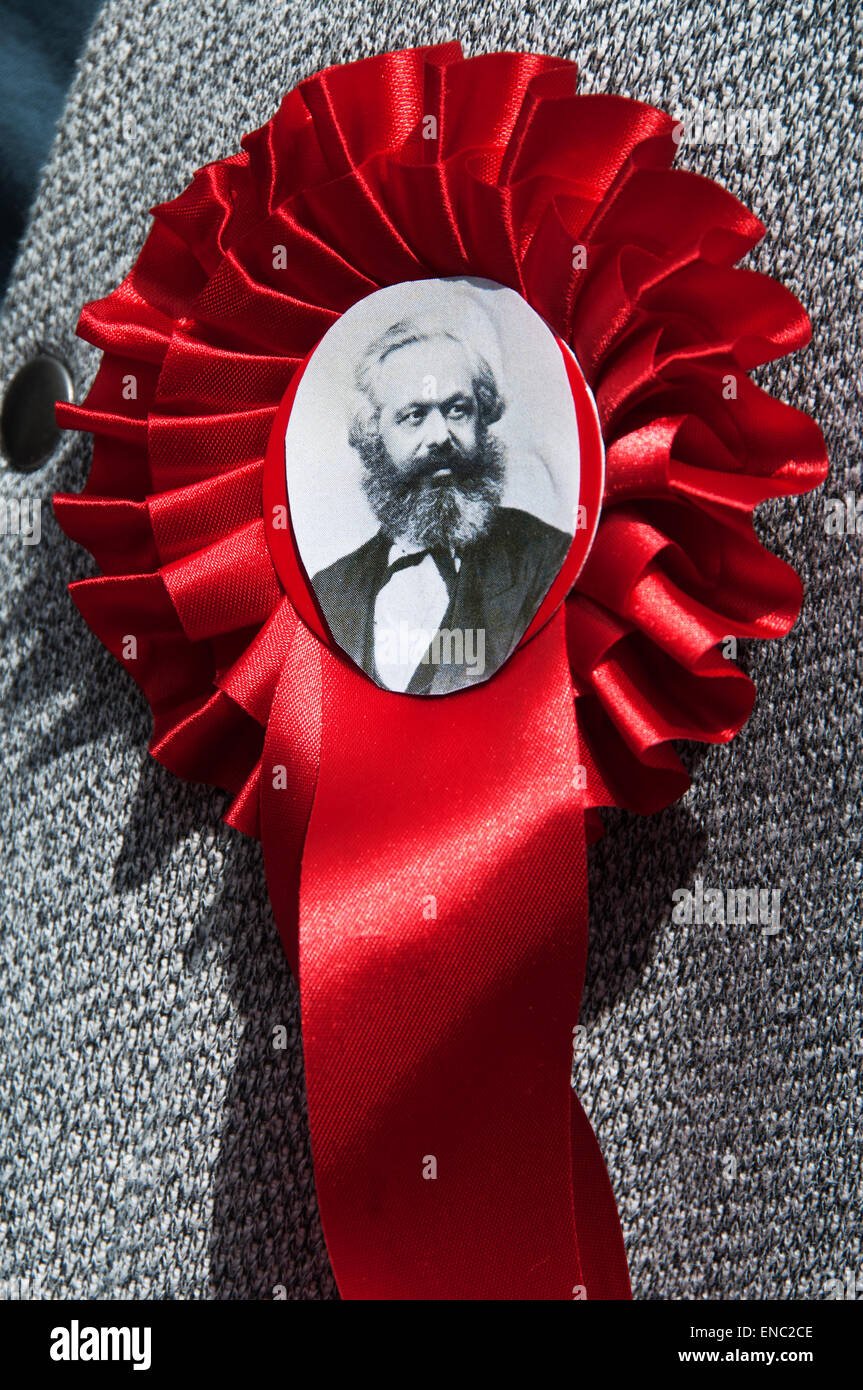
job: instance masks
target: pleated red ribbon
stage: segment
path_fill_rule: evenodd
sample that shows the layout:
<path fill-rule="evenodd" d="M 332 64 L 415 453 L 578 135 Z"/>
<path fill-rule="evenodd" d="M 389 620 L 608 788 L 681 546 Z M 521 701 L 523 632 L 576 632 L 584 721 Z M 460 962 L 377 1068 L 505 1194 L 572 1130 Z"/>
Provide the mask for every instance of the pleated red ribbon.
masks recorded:
<path fill-rule="evenodd" d="M 752 709 L 752 685 L 728 658 L 727 638 L 778 638 L 792 626 L 802 596 L 796 574 L 761 546 L 751 520 L 757 502 L 814 488 L 827 472 L 823 440 L 812 420 L 754 386 L 747 371 L 806 343 L 809 321 L 794 297 L 766 277 L 734 266 L 765 230 L 734 198 L 708 181 L 671 168 L 673 118 L 621 97 L 577 95 L 574 64 L 533 54 L 491 54 L 465 61 L 455 44 L 391 54 L 317 74 L 289 93 L 274 119 L 244 139 L 242 153 L 203 168 L 183 195 L 162 207 L 134 269 L 112 296 L 83 310 L 79 331 L 105 353 L 85 405 L 57 407 L 59 423 L 95 433 L 93 466 L 82 496 L 55 499 L 60 525 L 94 553 L 103 574 L 71 586 L 80 612 L 143 688 L 154 712 L 153 754 L 176 773 L 229 789 L 228 823 L 262 838 L 270 894 L 287 952 L 300 979 L 313 1151 L 325 1232 L 340 1288 L 348 1298 L 552 1298 L 629 1296 L 619 1225 L 596 1141 L 568 1085 L 586 936 L 585 840 L 599 833 L 597 808 L 611 804 L 649 813 L 677 798 L 689 782 L 672 740 L 728 741 Z M 408 278 L 483 275 L 518 291 L 573 351 L 594 394 L 607 455 L 602 515 L 590 556 L 561 608 L 486 685 L 437 700 L 401 698 L 376 689 L 314 634 L 285 592 L 270 552 L 262 502 L 264 457 L 279 405 L 299 365 L 341 313 L 373 290 Z"/>

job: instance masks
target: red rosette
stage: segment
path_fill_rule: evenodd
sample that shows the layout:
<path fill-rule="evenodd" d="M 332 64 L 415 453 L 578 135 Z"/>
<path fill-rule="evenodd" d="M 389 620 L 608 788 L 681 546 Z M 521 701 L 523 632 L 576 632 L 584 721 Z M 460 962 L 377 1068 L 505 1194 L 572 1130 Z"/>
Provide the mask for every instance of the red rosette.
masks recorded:
<path fill-rule="evenodd" d="M 755 697 L 752 683 L 723 653 L 726 638 L 779 638 L 793 626 L 802 598 L 796 572 L 761 546 L 751 519 L 758 502 L 818 486 L 827 469 L 823 437 L 811 418 L 756 387 L 749 370 L 807 344 L 810 324 L 796 298 L 770 278 L 736 265 L 766 230 L 732 195 L 698 174 L 672 169 L 675 122 L 661 110 L 613 95 L 577 95 L 575 64 L 548 56 L 498 52 L 465 60 L 457 43 L 384 55 L 317 73 L 290 92 L 271 121 L 242 140 L 242 153 L 204 167 L 181 196 L 155 209 L 153 226 L 131 274 L 110 296 L 83 309 L 78 332 L 104 354 L 85 404 L 57 406 L 58 422 L 94 434 L 93 464 L 83 493 L 54 499 L 62 529 L 92 553 L 103 575 L 70 585 L 84 619 L 144 690 L 154 715 L 151 753 L 176 775 L 224 787 L 233 797 L 225 821 L 259 837 L 268 794 L 264 745 L 276 726 L 292 784 L 290 810 L 279 825 L 280 927 L 296 970 L 295 935 L 287 921 L 314 797 L 320 747 L 321 671 L 310 657 L 310 635 L 281 586 L 270 555 L 262 502 L 264 460 L 277 409 L 302 362 L 342 313 L 375 290 L 407 280 L 471 275 L 515 289 L 573 351 L 595 398 L 607 458 L 600 523 L 586 563 L 565 601 L 565 628 L 589 836 L 599 834 L 602 806 L 652 813 L 678 798 L 690 783 L 673 741 L 727 742 L 747 720 Z M 574 1147 L 595 1143 L 577 1114 L 573 1119 Z"/>
<path fill-rule="evenodd" d="M 807 344 L 810 324 L 796 298 L 770 278 L 734 264 L 764 235 L 764 226 L 729 193 L 695 173 L 672 169 L 674 122 L 662 111 L 613 95 L 577 95 L 575 64 L 546 56 L 499 53 L 464 59 L 457 43 L 376 57 L 318 73 L 292 90 L 273 119 L 242 141 L 243 153 L 204 167 L 181 196 L 154 209 L 155 223 L 133 270 L 117 291 L 83 309 L 78 332 L 105 354 L 85 404 L 57 406 L 60 424 L 94 433 L 93 465 L 82 495 L 54 499 L 60 525 L 92 553 L 104 575 L 70 586 L 84 619 L 142 687 L 154 713 L 151 753 L 175 774 L 221 786 L 234 796 L 225 820 L 253 836 L 260 832 L 260 757 L 278 675 L 289 656 L 297 619 L 277 582 L 264 535 L 261 498 L 263 461 L 276 410 L 296 368 L 340 313 L 371 291 L 402 280 L 471 273 L 517 289 L 573 349 L 596 398 L 606 450 L 606 482 L 600 524 L 589 560 L 566 602 L 566 623 L 587 783 L 587 806 L 654 812 L 680 796 L 689 784 L 673 740 L 729 741 L 754 705 L 753 684 L 722 652 L 723 639 L 782 637 L 796 620 L 802 589 L 793 570 L 762 547 L 751 523 L 758 502 L 816 487 L 827 473 L 823 435 L 809 417 L 752 384 L 748 371 Z M 124 637 L 132 626 L 140 638 L 135 658 L 124 655 Z M 273 270 L 272 246 L 285 246 L 286 269 Z M 422 121 L 436 119 L 438 139 L 423 140 Z"/>

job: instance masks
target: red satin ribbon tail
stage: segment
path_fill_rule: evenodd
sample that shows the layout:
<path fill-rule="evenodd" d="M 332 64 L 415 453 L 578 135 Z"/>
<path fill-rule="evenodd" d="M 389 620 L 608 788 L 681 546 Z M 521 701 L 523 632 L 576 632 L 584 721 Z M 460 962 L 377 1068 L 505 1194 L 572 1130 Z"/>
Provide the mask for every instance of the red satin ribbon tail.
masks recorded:
<path fill-rule="evenodd" d="M 571 1099 L 571 1141 L 574 1212 L 584 1291 L 574 1290 L 574 1297 L 584 1297 L 588 1300 L 631 1300 L 632 1296 L 624 1243 L 616 1203 L 605 1163 L 596 1136 L 574 1090 Z"/>
<path fill-rule="evenodd" d="M 446 700 L 404 698 L 379 689 L 321 646 L 320 760 L 303 854 L 299 912 L 299 970 L 308 1103 L 318 1199 L 331 1262 L 344 1298 L 364 1300 L 572 1300 L 585 1285 L 588 1297 L 628 1297 L 622 1240 L 601 1155 L 584 1119 L 573 1128 L 570 1067 L 587 940 L 587 886 L 584 818 L 577 781 L 578 747 L 561 611 L 492 680 Z M 279 857 L 266 843 L 280 821 L 267 815 L 263 823 L 268 869 Z M 579 1222 L 584 1224 L 587 1264 L 581 1262 Z"/>

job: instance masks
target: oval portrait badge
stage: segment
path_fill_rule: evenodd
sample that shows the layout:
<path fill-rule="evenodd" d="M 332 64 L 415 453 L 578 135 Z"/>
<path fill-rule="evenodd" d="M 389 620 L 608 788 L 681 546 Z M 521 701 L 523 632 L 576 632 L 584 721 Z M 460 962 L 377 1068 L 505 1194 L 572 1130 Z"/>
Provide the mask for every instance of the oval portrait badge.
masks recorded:
<path fill-rule="evenodd" d="M 493 676 L 521 642 L 535 633 L 563 600 L 584 562 L 597 525 L 602 491 L 603 449 L 595 406 L 573 355 L 518 293 L 491 281 L 459 278 L 404 282 L 373 293 L 350 308 L 332 326 L 298 370 L 279 409 L 268 449 L 265 483 L 267 534 L 278 575 L 301 617 L 324 641 L 341 649 L 377 686 L 407 695 L 442 695 L 468 688 Z"/>

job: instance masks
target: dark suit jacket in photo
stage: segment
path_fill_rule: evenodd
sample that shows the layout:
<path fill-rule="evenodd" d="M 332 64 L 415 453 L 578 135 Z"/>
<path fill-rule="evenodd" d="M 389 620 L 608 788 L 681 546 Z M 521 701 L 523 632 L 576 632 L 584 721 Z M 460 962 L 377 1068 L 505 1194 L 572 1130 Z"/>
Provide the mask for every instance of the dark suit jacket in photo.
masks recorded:
<path fill-rule="evenodd" d="M 511 508 L 498 509 L 487 532 L 464 550 L 455 589 L 439 630 L 485 630 L 485 662 L 482 674 L 467 664 L 421 662 L 406 692 L 417 694 L 443 694 L 472 685 L 496 671 L 520 640 L 559 570 L 573 538 L 527 512 Z M 334 640 L 364 672 L 377 680 L 374 659 L 374 611 L 377 595 L 385 580 L 392 539 L 381 530 L 368 541 L 315 575 L 311 582 Z"/>

